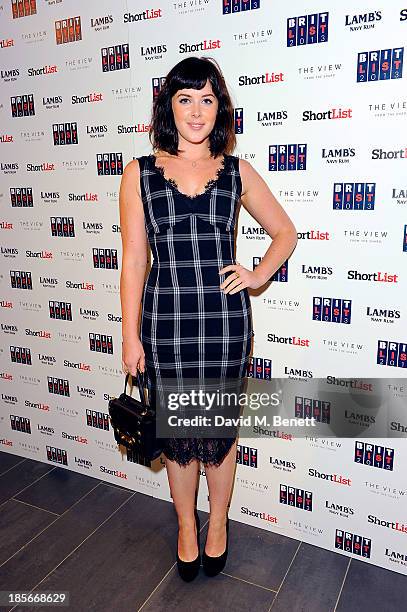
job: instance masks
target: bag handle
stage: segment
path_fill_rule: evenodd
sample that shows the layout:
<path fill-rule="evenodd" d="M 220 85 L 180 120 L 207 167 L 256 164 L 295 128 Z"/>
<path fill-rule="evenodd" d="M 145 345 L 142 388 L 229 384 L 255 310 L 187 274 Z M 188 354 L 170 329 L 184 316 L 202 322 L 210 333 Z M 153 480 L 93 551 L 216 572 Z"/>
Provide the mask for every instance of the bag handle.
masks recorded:
<path fill-rule="evenodd" d="M 137 385 L 139 390 L 140 398 L 142 404 L 145 409 L 149 408 L 146 402 L 145 397 L 144 389 L 145 385 L 145 377 L 147 376 L 147 372 L 144 372 L 137 370 L 136 379 Z M 130 375 L 133 381 L 134 376 L 127 372 L 125 379 L 124 390 L 124 394 L 126 393 L 126 389 L 129 377 Z"/>

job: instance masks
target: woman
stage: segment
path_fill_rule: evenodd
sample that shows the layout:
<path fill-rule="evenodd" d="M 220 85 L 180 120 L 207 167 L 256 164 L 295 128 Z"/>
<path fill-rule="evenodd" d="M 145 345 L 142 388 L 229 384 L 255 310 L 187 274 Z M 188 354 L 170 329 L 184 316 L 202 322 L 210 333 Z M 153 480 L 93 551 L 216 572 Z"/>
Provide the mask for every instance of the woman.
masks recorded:
<path fill-rule="evenodd" d="M 141 156 L 127 164 L 123 173 L 120 191 L 120 217 L 123 252 L 120 290 L 122 309 L 122 365 L 125 372 L 147 371 L 150 398 L 156 399 L 159 379 L 167 377 L 213 377 L 242 379 L 246 374 L 253 334 L 250 301 L 247 288 L 255 289 L 264 285 L 292 252 L 298 238 L 294 226 L 263 180 L 250 164 L 231 154 L 236 144 L 232 103 L 222 73 L 213 59 L 188 57 L 171 69 L 154 103 L 150 136 L 155 155 Z M 223 570 L 227 558 L 228 524 L 227 511 L 232 488 L 236 463 L 236 438 L 195 438 L 167 439 L 164 453 L 170 488 L 178 519 L 177 566 L 182 579 L 189 581 L 197 575 L 201 560 L 199 548 L 199 526 L 195 503 L 200 461 L 204 463 L 210 498 L 209 526 L 202 560 L 205 573 L 212 576 Z M 273 239 L 260 264 L 252 272 L 234 260 L 234 230 L 239 199 Z M 145 275 L 148 242 L 154 259 L 146 284 Z M 141 309 L 141 334 L 138 326 Z"/>

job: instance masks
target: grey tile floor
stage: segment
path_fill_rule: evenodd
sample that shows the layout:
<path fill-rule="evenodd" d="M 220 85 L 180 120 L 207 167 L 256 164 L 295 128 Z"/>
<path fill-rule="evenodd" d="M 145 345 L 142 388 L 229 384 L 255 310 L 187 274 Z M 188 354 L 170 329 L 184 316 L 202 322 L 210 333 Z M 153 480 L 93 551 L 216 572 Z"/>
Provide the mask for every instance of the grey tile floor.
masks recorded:
<path fill-rule="evenodd" d="M 37 461 L 0 452 L 0 591 L 70 591 L 70 607 L 36 606 L 7 606 L 0 609 L 20 612 L 62 610 L 109 612 L 126 610 L 133 612 L 207 611 L 312 612 L 370 612 L 373 608 L 386 612 L 407 610 L 407 577 L 369 564 L 286 537 L 231 521 L 229 556 L 224 572 L 214 578 L 207 578 L 202 572 L 193 583 L 184 583 L 178 576 L 175 561 L 177 526 L 175 512 L 172 504 L 84 475 Z M 201 549 L 205 540 L 208 515 L 201 511 Z"/>

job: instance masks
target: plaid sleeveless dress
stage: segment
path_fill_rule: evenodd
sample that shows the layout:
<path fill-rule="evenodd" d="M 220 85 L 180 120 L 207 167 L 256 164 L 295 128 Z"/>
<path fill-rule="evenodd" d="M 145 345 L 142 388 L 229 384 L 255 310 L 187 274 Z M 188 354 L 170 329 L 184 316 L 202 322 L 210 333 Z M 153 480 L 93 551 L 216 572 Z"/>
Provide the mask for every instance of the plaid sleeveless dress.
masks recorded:
<path fill-rule="evenodd" d="M 247 373 L 253 334 L 250 298 L 246 288 L 231 295 L 223 293 L 219 286 L 231 272 L 219 275 L 219 269 L 234 262 L 234 234 L 237 208 L 242 188 L 238 156 L 224 154 L 216 177 L 208 181 L 202 193 L 191 196 L 182 193 L 173 179 L 165 177 L 164 170 L 153 155 L 137 157 L 140 168 L 140 189 L 143 205 L 146 231 L 153 258 L 152 266 L 143 290 L 142 301 L 140 338 L 145 354 L 149 397 L 153 403 L 158 378 L 206 377 L 242 379 Z M 220 465 L 236 438 L 190 438 L 166 438 L 164 456 L 183 465 L 195 458 L 205 464 Z"/>

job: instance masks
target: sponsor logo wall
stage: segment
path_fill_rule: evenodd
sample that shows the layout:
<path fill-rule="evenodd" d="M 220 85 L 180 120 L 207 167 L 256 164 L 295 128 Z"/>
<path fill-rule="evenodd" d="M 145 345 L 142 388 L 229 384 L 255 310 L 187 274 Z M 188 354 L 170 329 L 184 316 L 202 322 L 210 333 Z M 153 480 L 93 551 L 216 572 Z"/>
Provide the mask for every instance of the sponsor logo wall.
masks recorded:
<path fill-rule="evenodd" d="M 0 4 L 1 33 L 0 48 L 0 130 L 1 384 L 0 449 L 115 483 L 161 499 L 172 500 L 161 458 L 148 467 L 140 464 L 137 457 L 119 452 L 108 420 L 107 401 L 122 391 L 119 281 L 121 252 L 118 193 L 123 168 L 131 158 L 151 152 L 148 136 L 152 102 L 172 65 L 191 55 L 214 57 L 223 69 L 234 103 L 238 147 L 235 153 L 255 166 L 297 226 L 299 240 L 295 253 L 251 299 L 255 334 L 250 378 L 289 378 L 302 380 L 331 377 L 397 379 L 390 392 L 405 408 L 407 355 L 407 179 L 407 93 L 404 54 L 407 31 L 407 3 L 390 1 L 379 7 L 346 1 L 337 6 L 319 4 L 304 11 L 304 2 L 270 3 L 260 0 L 215 0 L 187 3 L 123 1 L 3 0 Z M 407 575 L 407 526 L 404 511 L 407 495 L 406 413 L 388 424 L 389 438 L 380 437 L 364 406 L 345 417 L 355 428 L 354 438 L 314 437 L 297 438 L 271 427 L 258 437 L 240 439 L 235 486 L 230 517 Z M 239 218 L 238 260 L 250 270 L 257 266 L 271 241 L 267 233 L 242 207 Z M 291 416 L 318 414 L 321 424 L 329 425 L 331 408 L 307 393 L 297 397 Z M 208 494 L 203 468 L 199 494 L 199 507 L 208 510 Z"/>

